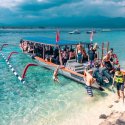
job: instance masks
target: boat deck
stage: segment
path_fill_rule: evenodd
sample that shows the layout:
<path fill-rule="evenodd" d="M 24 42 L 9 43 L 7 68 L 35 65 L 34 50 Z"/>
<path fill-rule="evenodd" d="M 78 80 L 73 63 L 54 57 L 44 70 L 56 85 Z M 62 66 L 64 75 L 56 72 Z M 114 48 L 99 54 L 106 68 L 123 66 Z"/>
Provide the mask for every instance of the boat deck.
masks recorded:
<path fill-rule="evenodd" d="M 81 74 L 82 72 L 82 75 L 84 71 L 87 66 L 87 63 L 83 63 L 83 64 L 76 62 L 76 59 L 72 59 L 74 60 L 68 60 L 66 64 L 66 68 L 67 68 Z"/>

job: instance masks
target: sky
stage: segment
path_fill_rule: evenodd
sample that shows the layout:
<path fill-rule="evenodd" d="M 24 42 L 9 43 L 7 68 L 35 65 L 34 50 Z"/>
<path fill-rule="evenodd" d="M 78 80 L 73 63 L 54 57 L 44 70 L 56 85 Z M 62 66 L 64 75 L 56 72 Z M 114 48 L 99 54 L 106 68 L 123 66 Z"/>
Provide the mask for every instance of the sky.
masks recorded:
<path fill-rule="evenodd" d="M 50 25 L 59 25 L 69 23 L 70 25 L 80 21 L 80 20 L 84 21 L 85 18 L 94 17 L 98 18 L 99 17 L 108 17 L 112 18 L 117 17 L 124 17 L 125 19 L 125 0 L 0 0 L 0 24 L 13 25 L 30 25 L 28 24 L 35 25 L 41 25 L 45 26 Z"/>

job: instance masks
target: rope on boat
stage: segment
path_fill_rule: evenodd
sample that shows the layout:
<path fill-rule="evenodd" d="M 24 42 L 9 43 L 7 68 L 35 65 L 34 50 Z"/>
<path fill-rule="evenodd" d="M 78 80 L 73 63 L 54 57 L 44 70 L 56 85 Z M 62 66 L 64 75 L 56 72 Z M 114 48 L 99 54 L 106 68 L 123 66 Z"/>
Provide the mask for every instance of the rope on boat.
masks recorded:
<path fill-rule="evenodd" d="M 3 57 L 7 64 L 10 69 L 13 73 L 18 79 L 18 80 L 24 84 L 25 82 L 23 78 L 21 78 L 12 66 L 9 62 L 8 59 L 7 60 L 2 52 L 1 53 L 2 57 Z"/>

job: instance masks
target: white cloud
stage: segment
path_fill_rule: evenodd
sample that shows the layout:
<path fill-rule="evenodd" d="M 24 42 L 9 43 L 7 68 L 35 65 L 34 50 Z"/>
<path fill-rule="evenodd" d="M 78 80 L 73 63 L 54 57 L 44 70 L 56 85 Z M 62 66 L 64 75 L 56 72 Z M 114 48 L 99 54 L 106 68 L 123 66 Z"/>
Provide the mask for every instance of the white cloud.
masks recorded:
<path fill-rule="evenodd" d="M 24 2 L 24 0 L 0 0 L 0 7 L 4 8 L 13 9 L 11 8 L 15 7 L 20 4 Z"/>
<path fill-rule="evenodd" d="M 11 22 L 11 19 L 16 21 L 21 19 L 22 20 L 27 20 L 28 23 L 29 19 L 35 19 L 42 20 L 55 18 L 72 17 L 76 18 L 79 17 L 83 17 L 92 15 L 94 16 L 98 15 L 102 16 L 119 17 L 125 17 L 125 0 L 70 0 L 70 2 L 65 0 L 0 0 L 0 16 L 1 20 L 3 19 L 6 21 L 10 20 Z"/>

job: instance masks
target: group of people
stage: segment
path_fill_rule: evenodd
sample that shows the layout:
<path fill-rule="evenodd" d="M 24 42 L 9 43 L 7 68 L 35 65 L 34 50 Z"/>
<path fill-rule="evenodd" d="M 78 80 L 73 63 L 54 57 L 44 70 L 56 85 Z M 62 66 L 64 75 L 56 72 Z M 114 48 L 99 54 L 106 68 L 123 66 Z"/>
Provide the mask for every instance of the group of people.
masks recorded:
<path fill-rule="evenodd" d="M 91 69 L 87 71 L 85 71 L 85 76 L 84 78 L 86 79 L 88 87 L 89 86 L 91 86 L 95 81 L 101 86 L 107 83 L 112 83 L 112 87 L 116 86 L 117 90 L 118 99 L 122 98 L 124 103 L 124 88 L 125 80 L 123 72 L 121 71 L 117 56 L 113 52 L 113 48 L 111 48 L 109 52 L 104 56 L 100 62 L 99 61 L 95 61 L 94 64 L 94 68 Z M 90 76 L 88 77 L 87 77 L 86 73 L 87 75 L 88 72 Z M 121 95 L 122 93 L 122 96 Z"/>
<path fill-rule="evenodd" d="M 37 43 L 33 43 L 28 41 L 20 41 L 20 46 L 23 51 L 24 52 L 31 53 L 35 55 L 45 59 L 47 61 L 49 61 L 58 65 L 60 65 L 60 57 L 59 57 L 61 54 L 62 65 L 66 65 L 67 60 L 76 59 L 77 62 L 80 63 L 88 62 L 88 64 L 89 70 L 84 71 L 84 78 L 86 82 L 87 86 L 91 86 L 95 81 L 101 86 L 102 86 L 107 83 L 113 83 L 114 86 L 116 82 L 118 96 L 120 99 L 120 91 L 122 91 L 122 95 L 124 96 L 124 78 L 119 66 L 118 65 L 119 63 L 116 54 L 113 53 L 113 48 L 111 48 L 109 52 L 99 61 L 97 58 L 97 53 L 98 45 L 96 44 L 92 45 L 91 43 L 88 48 L 88 52 L 87 53 L 83 45 L 80 43 L 74 48 L 66 46 L 61 49 L 60 50 L 58 46 L 55 47 L 46 45 L 42 45 Z M 59 67 L 57 67 L 58 68 L 54 71 L 53 80 L 59 82 L 58 77 L 58 73 Z"/>
<path fill-rule="evenodd" d="M 21 48 L 23 52 L 30 53 L 31 53 L 35 56 L 38 56 L 45 59 L 47 61 L 49 61 L 56 64 L 60 65 L 59 54 L 61 55 L 62 61 L 62 65 L 66 65 L 67 60 L 71 59 L 75 59 L 76 55 L 75 51 L 72 47 L 64 46 L 64 47 L 60 49 L 58 46 L 44 45 L 38 43 L 34 43 L 27 41 L 25 41 L 21 40 L 20 43 L 20 48 Z"/>
<path fill-rule="evenodd" d="M 97 45 L 96 43 L 93 47 L 93 45 L 90 45 L 88 48 L 88 54 L 86 51 L 84 47 L 80 42 L 76 47 L 74 45 L 74 49 L 71 45 L 71 47 L 67 46 L 62 46 L 64 47 L 60 48 L 57 46 L 45 45 L 37 43 L 33 43 L 29 41 L 25 41 L 21 40 L 20 43 L 20 48 L 21 48 L 23 52 L 35 54 L 33 55 L 38 56 L 45 59 L 47 61 L 49 61 L 56 64 L 60 65 L 60 59 L 59 61 L 60 57 L 59 57 L 61 54 L 62 65 L 66 65 L 67 60 L 76 59 L 77 62 L 79 63 L 83 63 L 87 61 L 91 62 L 90 63 L 90 67 L 92 67 L 94 61 L 97 57 L 97 52 L 96 54 L 97 49 Z"/>

